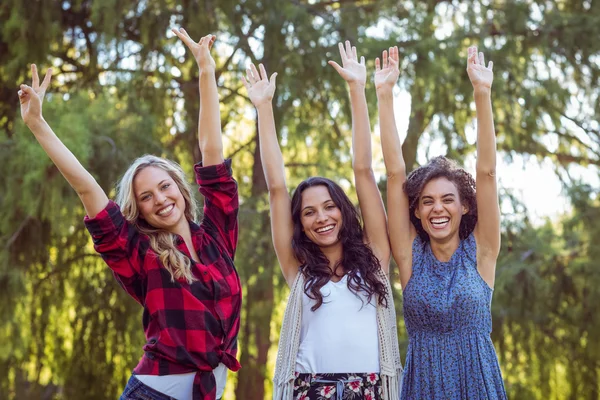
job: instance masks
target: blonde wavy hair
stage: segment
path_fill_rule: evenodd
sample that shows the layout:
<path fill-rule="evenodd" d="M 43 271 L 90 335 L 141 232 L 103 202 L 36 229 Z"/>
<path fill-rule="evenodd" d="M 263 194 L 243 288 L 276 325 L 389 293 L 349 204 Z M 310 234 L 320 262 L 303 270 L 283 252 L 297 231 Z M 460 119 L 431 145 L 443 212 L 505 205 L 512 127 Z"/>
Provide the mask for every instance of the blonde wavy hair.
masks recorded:
<path fill-rule="evenodd" d="M 177 185 L 185 201 L 185 209 L 184 214 L 187 220 L 195 221 L 197 213 L 197 203 L 193 195 L 191 187 L 185 178 L 185 174 L 179 165 L 172 161 L 151 155 L 144 155 L 133 162 L 121 179 L 117 187 L 116 203 L 119 205 L 124 216 L 138 231 L 149 237 L 151 247 L 158 256 L 161 262 L 170 273 L 172 280 L 185 278 L 189 284 L 196 280 L 191 272 L 191 260 L 177 249 L 175 240 L 176 236 L 166 230 L 153 227 L 142 219 L 139 212 L 133 187 L 134 180 L 140 171 L 148 167 L 159 168 L 167 172 Z"/>

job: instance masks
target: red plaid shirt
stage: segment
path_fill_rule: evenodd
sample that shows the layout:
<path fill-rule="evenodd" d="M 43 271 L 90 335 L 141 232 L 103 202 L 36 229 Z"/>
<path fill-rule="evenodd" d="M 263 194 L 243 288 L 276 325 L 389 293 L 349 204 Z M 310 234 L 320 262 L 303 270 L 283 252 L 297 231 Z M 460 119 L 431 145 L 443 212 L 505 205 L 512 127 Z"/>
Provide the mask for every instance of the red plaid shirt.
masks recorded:
<path fill-rule="evenodd" d="M 240 323 L 241 295 L 241 284 L 233 263 L 238 234 L 237 214 L 239 206 L 237 184 L 232 175 L 230 158 L 221 164 L 202 168 L 201 163 L 194 167 L 201 194 L 205 197 L 204 208 L 204 217 L 200 225 L 190 222 L 193 244 L 202 263 L 192 262 L 192 271 L 197 280 L 190 285 L 184 280 L 171 281 L 171 276 L 150 246 L 149 238 L 142 234 L 126 221 L 118 206 L 112 201 L 94 218 L 86 217 L 85 224 L 92 236 L 95 248 L 100 254 L 124 289 L 143 306 L 143 324 L 147 341 L 143 349 L 145 353 L 134 371 L 138 374 L 163 375 L 196 372 L 193 400 L 214 400 L 216 396 L 216 384 L 212 371 L 221 362 L 233 371 L 239 370 L 240 364 L 236 359 L 237 339 Z M 182 238 L 178 237 L 177 248 L 189 257 L 190 253 Z"/>

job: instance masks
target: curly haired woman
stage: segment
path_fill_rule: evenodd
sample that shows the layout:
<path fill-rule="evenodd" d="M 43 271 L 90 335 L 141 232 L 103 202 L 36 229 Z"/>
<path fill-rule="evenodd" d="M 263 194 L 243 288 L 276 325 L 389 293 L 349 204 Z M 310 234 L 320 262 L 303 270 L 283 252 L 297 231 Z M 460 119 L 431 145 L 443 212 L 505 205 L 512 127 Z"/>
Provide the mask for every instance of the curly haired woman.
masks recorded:
<path fill-rule="evenodd" d="M 391 90 L 399 77 L 397 47 L 383 52 L 382 62 L 377 58 L 375 80 L 378 99 L 383 153 L 388 176 L 388 206 L 391 249 L 399 267 L 404 303 L 404 316 L 409 338 L 401 399 L 505 399 L 506 395 L 497 357 L 490 336 L 492 324 L 490 308 L 493 289 L 496 263 L 500 247 L 500 216 L 495 169 L 496 165 L 495 136 L 491 103 L 492 63 L 485 67 L 483 54 L 474 47 L 468 49 L 467 72 L 473 86 L 477 117 L 477 159 L 475 180 L 454 162 L 444 157 L 436 157 L 407 176 L 394 118 Z"/>

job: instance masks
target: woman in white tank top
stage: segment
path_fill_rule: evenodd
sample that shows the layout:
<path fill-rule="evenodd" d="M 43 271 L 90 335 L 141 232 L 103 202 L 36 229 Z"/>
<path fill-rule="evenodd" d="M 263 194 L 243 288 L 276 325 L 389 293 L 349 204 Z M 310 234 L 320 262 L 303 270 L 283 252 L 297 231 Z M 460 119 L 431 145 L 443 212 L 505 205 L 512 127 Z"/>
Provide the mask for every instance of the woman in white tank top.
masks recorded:
<path fill-rule="evenodd" d="M 398 399 L 398 385 L 401 369 L 396 332 L 394 306 L 388 279 L 390 256 L 386 216 L 371 166 L 371 134 L 365 93 L 366 73 L 364 58 L 358 61 L 355 48 L 347 42 L 339 45 L 342 63 L 329 62 L 348 83 L 352 108 L 353 134 L 353 167 L 364 226 L 363 230 L 358 212 L 340 186 L 326 178 L 312 177 L 299 184 L 291 200 L 286 185 L 283 159 L 277 140 L 272 104 L 276 74 L 269 78 L 264 67 L 251 65 L 247 70 L 247 77 L 243 80 L 258 114 L 261 158 L 270 196 L 272 234 L 275 250 L 286 282 L 292 288 L 282 328 L 275 376 L 274 399 Z"/>

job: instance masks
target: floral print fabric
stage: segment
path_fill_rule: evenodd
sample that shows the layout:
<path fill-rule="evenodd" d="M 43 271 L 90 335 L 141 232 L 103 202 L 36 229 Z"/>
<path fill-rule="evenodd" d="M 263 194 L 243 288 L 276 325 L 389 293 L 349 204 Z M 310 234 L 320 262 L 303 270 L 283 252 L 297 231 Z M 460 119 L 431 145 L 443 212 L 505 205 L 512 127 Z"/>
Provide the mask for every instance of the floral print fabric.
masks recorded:
<path fill-rule="evenodd" d="M 383 399 L 382 394 L 380 377 L 378 373 L 319 373 L 315 374 L 305 373 L 296 373 L 296 377 L 294 381 L 294 391 L 293 396 L 294 400 L 379 400 Z"/>

